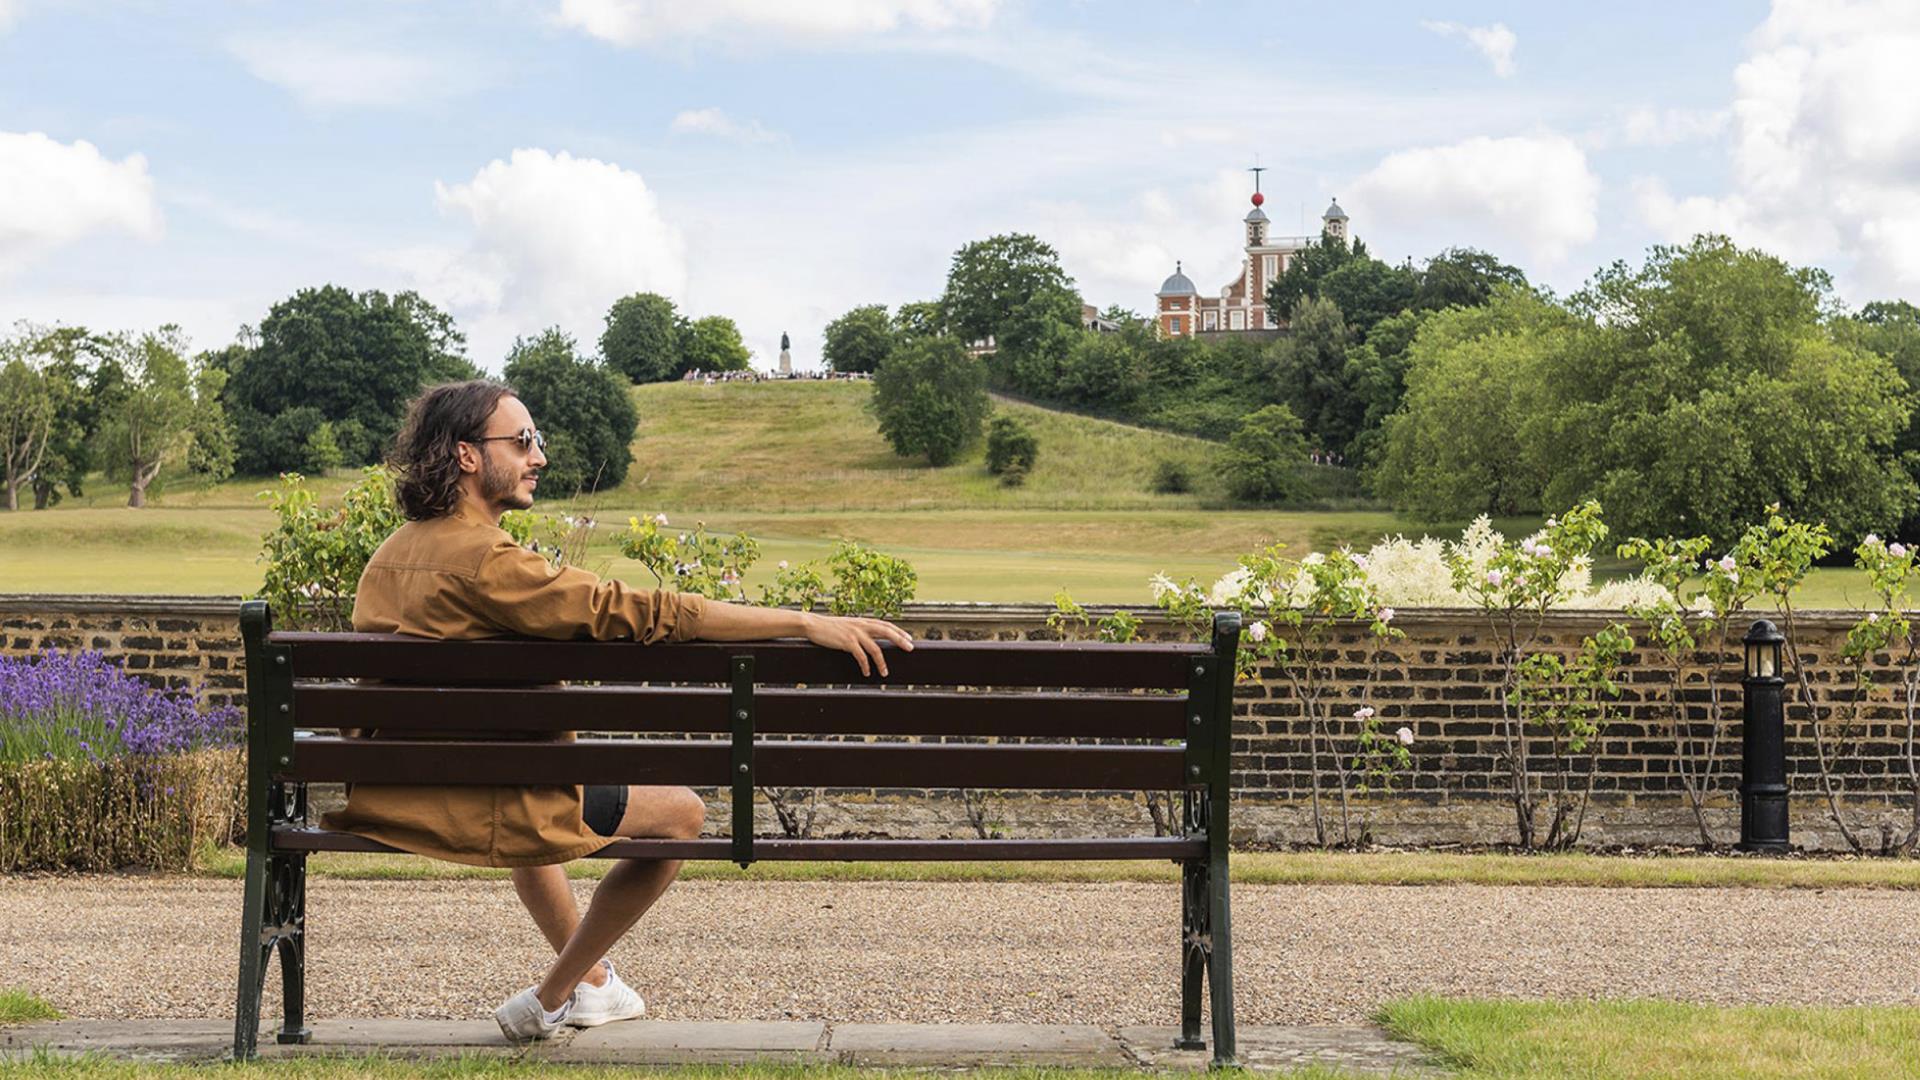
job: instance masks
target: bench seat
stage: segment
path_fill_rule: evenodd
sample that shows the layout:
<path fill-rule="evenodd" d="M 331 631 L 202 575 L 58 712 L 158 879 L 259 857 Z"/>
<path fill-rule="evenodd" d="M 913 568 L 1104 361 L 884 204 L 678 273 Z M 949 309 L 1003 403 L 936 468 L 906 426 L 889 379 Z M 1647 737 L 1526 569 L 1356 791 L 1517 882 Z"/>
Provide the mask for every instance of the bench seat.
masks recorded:
<path fill-rule="evenodd" d="M 757 861 L 936 861 L 1183 860 L 1207 857 L 1205 838 L 1155 837 L 1060 839 L 760 839 L 753 850 Z M 729 861 L 733 856 L 732 840 L 724 838 L 689 840 L 642 839 L 617 841 L 590 857 Z M 397 853 L 402 850 L 358 835 L 309 827 L 282 827 L 272 830 L 272 844 L 275 850 L 294 852 L 348 852 Z"/>

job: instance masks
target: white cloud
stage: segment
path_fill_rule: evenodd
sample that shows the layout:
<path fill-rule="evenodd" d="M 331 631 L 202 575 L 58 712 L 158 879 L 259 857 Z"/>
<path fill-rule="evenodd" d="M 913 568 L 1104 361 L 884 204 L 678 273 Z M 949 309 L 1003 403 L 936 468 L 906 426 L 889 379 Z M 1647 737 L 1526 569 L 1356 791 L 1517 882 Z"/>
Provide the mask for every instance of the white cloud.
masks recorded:
<path fill-rule="evenodd" d="M 1503 78 L 1512 76 L 1515 71 L 1513 56 L 1517 43 L 1517 36 L 1502 23 L 1497 22 L 1486 26 L 1470 26 L 1454 22 L 1423 20 L 1421 24 L 1425 29 L 1445 37 L 1459 37 L 1464 39 L 1490 63 L 1495 74 Z"/>
<path fill-rule="evenodd" d="M 1767 21 L 1753 35 L 1748 58 L 1735 70 L 1730 188 L 1721 194 L 1674 197 L 1658 181 L 1642 180 L 1636 187 L 1642 216 L 1669 239 L 1679 240 L 1709 227 L 1799 262 L 1850 261 L 1842 280 L 1863 291 L 1861 298 L 1920 287 L 1920 112 L 1898 103 L 1920 100 L 1920 7 L 1901 0 L 1777 0 Z"/>
<path fill-rule="evenodd" d="M 0 32 L 5 32 L 18 17 L 19 8 L 15 0 L 0 0 Z"/>
<path fill-rule="evenodd" d="M 512 339 L 557 324 L 577 337 L 586 351 L 594 349 L 606 309 L 620 296 L 640 290 L 681 297 L 687 285 L 685 246 L 680 231 L 661 216 L 656 198 L 640 174 L 603 161 L 536 149 L 515 149 L 507 160 L 493 160 L 464 183 L 434 185 L 439 210 L 470 229 L 470 242 L 462 249 L 416 247 L 389 252 L 383 261 L 409 275 L 427 297 L 448 307 L 467 328 L 473 359 L 495 369 Z"/>
<path fill-rule="evenodd" d="M 254 77 L 283 88 L 309 108 L 397 107 L 457 97 L 475 91 L 485 83 L 478 61 L 417 49 L 357 42 L 332 31 L 305 30 L 231 35 L 224 44 Z"/>
<path fill-rule="evenodd" d="M 146 240 L 159 237 L 163 222 L 145 158 L 136 152 L 115 163 L 86 141 L 63 144 L 42 133 L 0 132 L 0 273 L 17 269 L 48 251 L 98 232 L 125 232 Z"/>
<path fill-rule="evenodd" d="M 1364 235 L 1368 228 L 1383 228 L 1414 236 L 1432 236 L 1439 227 L 1441 243 L 1516 244 L 1534 258 L 1549 264 L 1561 262 L 1573 247 L 1591 240 L 1596 234 L 1599 182 L 1580 147 L 1563 135 L 1547 134 L 1501 138 L 1477 137 L 1450 145 L 1403 150 L 1389 155 L 1356 182 L 1344 207 L 1354 216 L 1356 231 Z"/>
<path fill-rule="evenodd" d="M 669 126 L 670 132 L 677 135 L 702 135 L 746 143 L 782 142 L 786 136 L 765 128 L 756 121 L 737 121 L 717 107 L 699 109 L 682 111 L 674 117 Z"/>
<path fill-rule="evenodd" d="M 679 38 L 723 38 L 735 44 L 790 44 L 796 39 L 816 41 L 857 38 L 909 30 L 937 32 L 983 27 L 993 20 L 1002 0 L 699 0 L 560 0 L 557 21 L 617 45 L 632 46 Z"/>

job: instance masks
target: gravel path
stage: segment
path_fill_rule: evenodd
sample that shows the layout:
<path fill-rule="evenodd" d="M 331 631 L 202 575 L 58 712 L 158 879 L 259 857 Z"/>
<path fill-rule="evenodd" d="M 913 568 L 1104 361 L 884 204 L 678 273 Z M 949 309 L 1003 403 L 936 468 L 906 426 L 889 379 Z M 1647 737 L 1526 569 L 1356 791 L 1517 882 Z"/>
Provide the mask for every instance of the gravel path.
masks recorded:
<path fill-rule="evenodd" d="M 1493 887 L 1259 886 L 1234 891 L 1240 1021 L 1254 1025 L 1361 1021 L 1381 1001 L 1419 991 L 1536 997 L 1654 996 L 1715 1003 L 1920 1003 L 1920 893 L 1870 890 L 1616 889 Z M 660 1018 L 927 1022 L 1176 1023 L 1178 894 L 1153 884 L 688 883 L 677 884 L 614 956 Z M 75 1018 L 231 1016 L 240 886 L 232 880 L 0 877 L 0 986 L 38 992 Z M 505 882 L 379 882 L 318 880 L 310 884 L 310 1014 L 320 1017 L 484 1018 L 501 999 L 534 979 L 545 949 Z"/>

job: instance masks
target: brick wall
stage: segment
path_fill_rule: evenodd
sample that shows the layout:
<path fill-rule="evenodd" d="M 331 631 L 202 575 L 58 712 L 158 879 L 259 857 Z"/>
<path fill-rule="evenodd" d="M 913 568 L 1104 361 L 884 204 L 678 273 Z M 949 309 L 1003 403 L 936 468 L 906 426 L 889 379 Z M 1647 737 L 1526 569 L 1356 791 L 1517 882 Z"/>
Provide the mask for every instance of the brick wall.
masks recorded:
<path fill-rule="evenodd" d="M 1507 843 L 1515 835 L 1498 758 L 1497 646 L 1477 612 L 1401 611 L 1396 623 L 1409 635 L 1392 650 L 1372 699 L 1390 728 L 1413 727 L 1415 768 L 1390 799 L 1355 800 L 1353 811 L 1383 843 Z M 129 669 L 158 684 L 196 687 L 215 700 L 239 700 L 243 685 L 236 598 L 0 596 L 0 654 L 89 648 L 122 658 Z M 1664 676 L 1634 656 L 1617 718 L 1602 733 L 1583 839 L 1588 844 L 1689 844 L 1698 841 L 1692 814 L 1683 796 L 1671 738 L 1665 733 Z M 1312 839 L 1309 749 L 1296 700 L 1281 671 L 1269 670 L 1239 687 L 1234 736 L 1237 796 L 1234 833 L 1240 841 L 1294 842 Z M 1869 705 L 1860 753 L 1841 762 L 1851 813 L 1904 830 L 1913 820 L 1906 778 L 1904 719 L 1891 704 Z M 997 793 L 986 800 L 986 822 L 1010 835 L 1068 835 L 1109 830 L 1116 816 L 1143 833 L 1153 829 L 1143 800 L 1078 795 L 1038 797 Z M 820 807 L 820 830 L 968 835 L 972 832 L 962 801 L 942 792 L 931 798 L 841 791 Z M 963 640 L 1046 638 L 1045 609 L 1037 606 L 928 604 L 913 606 L 900 622 L 921 637 Z M 1811 730 L 1795 709 L 1789 709 L 1788 736 L 1796 844 L 1823 849 L 1842 846 L 1818 790 Z M 1799 642 L 1817 697 L 1824 701 L 1845 699 L 1851 686 L 1835 662 L 1852 614 L 1814 612 L 1798 617 Z M 1723 693 L 1730 704 L 1708 818 L 1719 839 L 1732 840 L 1738 832 L 1738 656 L 1729 656 Z M 1605 614 L 1573 611 L 1550 619 L 1546 644 L 1566 648 L 1605 623 Z M 1357 670 L 1364 664 L 1364 644 L 1356 637 L 1341 642 L 1343 660 Z M 1146 636 L 1173 637 L 1175 630 L 1144 611 Z M 1695 702 L 1705 698 L 1704 673 L 1695 671 L 1684 693 Z M 1331 791 L 1323 791 L 1323 811 L 1332 814 Z M 763 806 L 762 828 L 778 828 Z"/>

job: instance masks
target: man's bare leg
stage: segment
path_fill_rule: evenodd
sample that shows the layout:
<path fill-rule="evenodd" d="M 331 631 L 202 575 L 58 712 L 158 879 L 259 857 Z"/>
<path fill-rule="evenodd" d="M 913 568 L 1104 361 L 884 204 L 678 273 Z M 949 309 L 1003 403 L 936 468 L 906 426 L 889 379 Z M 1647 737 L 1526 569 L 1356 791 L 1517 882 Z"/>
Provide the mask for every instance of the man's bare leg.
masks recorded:
<path fill-rule="evenodd" d="M 626 934 L 674 880 L 683 864 L 678 860 L 625 860 L 617 861 L 596 890 L 585 916 L 579 919 L 536 993 L 544 1009 L 557 1010 L 618 940 Z M 617 831 L 623 837 L 688 839 L 697 838 L 704 820 L 704 803 L 689 789 L 681 787 L 631 786 L 627 807 Z M 534 913 L 538 924 L 543 914 Z"/>
<path fill-rule="evenodd" d="M 555 865 L 515 868 L 510 875 L 519 899 L 555 952 L 560 953 L 579 925 L 580 917 L 574 894 L 563 865 Z M 605 969 L 597 964 L 590 968 L 583 981 L 596 986 L 604 985 L 607 977 Z"/>

